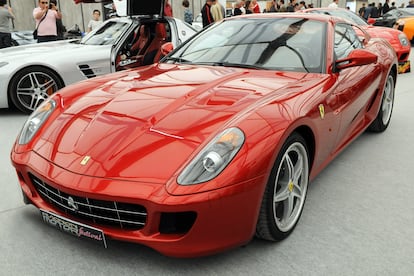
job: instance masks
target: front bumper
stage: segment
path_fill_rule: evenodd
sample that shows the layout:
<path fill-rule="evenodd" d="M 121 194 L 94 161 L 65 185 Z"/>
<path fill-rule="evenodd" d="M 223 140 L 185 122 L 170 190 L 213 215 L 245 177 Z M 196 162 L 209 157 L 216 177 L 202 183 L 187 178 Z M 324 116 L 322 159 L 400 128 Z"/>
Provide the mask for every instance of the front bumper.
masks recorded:
<path fill-rule="evenodd" d="M 212 191 L 188 195 L 174 196 L 169 194 L 163 184 L 143 183 L 122 180 L 97 178 L 76 174 L 68 171 L 49 162 L 33 152 L 18 154 L 12 152 L 12 162 L 16 169 L 20 184 L 25 197 L 38 208 L 102 230 L 107 238 L 139 243 L 150 247 L 165 255 L 177 257 L 192 257 L 212 254 L 245 244 L 254 236 L 257 218 L 266 181 L 266 176 L 262 176 Z M 143 226 L 139 228 L 102 224 L 97 220 L 88 221 L 74 213 L 69 212 L 48 202 L 33 182 L 34 177 L 58 193 L 75 198 L 84 198 L 96 202 L 115 202 L 125 204 L 141 206 L 145 209 L 146 215 Z"/>

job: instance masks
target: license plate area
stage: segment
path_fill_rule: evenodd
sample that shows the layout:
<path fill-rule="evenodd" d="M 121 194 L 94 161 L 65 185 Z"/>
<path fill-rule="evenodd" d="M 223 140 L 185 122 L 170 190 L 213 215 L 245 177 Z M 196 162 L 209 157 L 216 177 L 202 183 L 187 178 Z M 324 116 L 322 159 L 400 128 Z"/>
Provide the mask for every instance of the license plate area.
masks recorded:
<path fill-rule="evenodd" d="M 43 221 L 47 224 L 54 227 L 63 232 L 67 233 L 76 237 L 85 239 L 100 243 L 107 249 L 107 246 L 105 236 L 103 231 L 99 229 L 77 222 L 61 216 L 44 210 L 40 209 L 41 216 Z"/>

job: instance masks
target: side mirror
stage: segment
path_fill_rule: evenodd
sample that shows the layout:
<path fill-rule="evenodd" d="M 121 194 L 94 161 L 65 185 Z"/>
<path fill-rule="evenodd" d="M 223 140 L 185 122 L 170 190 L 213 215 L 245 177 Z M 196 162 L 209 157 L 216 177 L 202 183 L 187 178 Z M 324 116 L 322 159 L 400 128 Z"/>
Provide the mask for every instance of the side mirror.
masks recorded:
<path fill-rule="evenodd" d="M 161 54 L 164 56 L 170 53 L 174 48 L 173 43 L 171 42 L 166 42 L 168 43 L 164 43 L 161 47 Z"/>
<path fill-rule="evenodd" d="M 346 58 L 340 59 L 335 62 L 335 67 L 337 70 L 344 70 L 342 69 L 358 66 L 366 65 L 374 63 L 376 63 L 378 59 L 378 56 L 371 52 L 363 49 L 356 49 L 351 52 Z"/>

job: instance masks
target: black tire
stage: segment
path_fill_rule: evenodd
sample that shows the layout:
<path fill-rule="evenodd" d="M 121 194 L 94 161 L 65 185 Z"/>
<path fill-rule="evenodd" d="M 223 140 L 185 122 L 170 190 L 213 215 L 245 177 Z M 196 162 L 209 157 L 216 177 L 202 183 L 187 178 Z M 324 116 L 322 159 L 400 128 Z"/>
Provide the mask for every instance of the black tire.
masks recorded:
<path fill-rule="evenodd" d="M 47 68 L 36 66 L 25 68 L 15 74 L 11 80 L 8 93 L 10 99 L 14 106 L 26 114 L 30 114 L 44 101 L 51 95 L 64 86 L 64 84 L 60 77 L 53 71 Z"/>
<path fill-rule="evenodd" d="M 395 78 L 393 74 L 388 74 L 386 82 L 384 89 L 383 94 L 381 101 L 381 105 L 376 118 L 375 119 L 368 128 L 368 131 L 375 132 L 382 132 L 387 129 L 390 122 L 393 109 L 395 92 Z"/>
<path fill-rule="evenodd" d="M 306 142 L 298 133 L 293 133 L 285 142 L 278 156 L 274 165 L 264 193 L 262 203 L 256 228 L 256 236 L 262 239 L 274 241 L 278 241 L 286 238 L 295 228 L 303 210 L 306 197 L 309 180 L 309 153 Z"/>

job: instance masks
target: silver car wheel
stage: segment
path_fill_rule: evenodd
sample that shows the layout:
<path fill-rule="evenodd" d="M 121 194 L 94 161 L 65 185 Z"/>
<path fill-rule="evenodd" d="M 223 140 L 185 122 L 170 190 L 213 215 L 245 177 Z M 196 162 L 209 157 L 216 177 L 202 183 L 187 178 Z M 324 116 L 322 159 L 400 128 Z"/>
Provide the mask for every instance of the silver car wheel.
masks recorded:
<path fill-rule="evenodd" d="M 19 101 L 23 106 L 29 109 L 33 110 L 37 107 L 52 94 L 58 89 L 57 85 L 53 78 L 42 72 L 34 72 L 28 74 L 21 79 L 18 84 L 16 93 Z"/>
<path fill-rule="evenodd" d="M 9 96 L 16 107 L 26 113 L 30 113 L 34 110 L 51 95 L 64 86 L 63 82 L 55 72 L 47 68 L 37 66 L 25 68 L 20 71 L 12 78 L 9 90 Z"/>
<path fill-rule="evenodd" d="M 286 232 L 292 229 L 298 220 L 302 210 L 305 200 L 308 184 L 309 165 L 307 152 L 304 146 L 300 142 L 295 142 L 289 146 L 283 156 L 278 169 L 275 181 L 273 209 L 274 219 L 277 226 L 282 232 Z"/>
<path fill-rule="evenodd" d="M 388 127 L 390 123 L 392 114 L 395 94 L 395 88 L 396 72 L 392 71 L 387 77 L 384 86 L 381 100 L 381 104 L 378 108 L 378 112 L 376 117 L 368 127 L 368 131 L 377 132 L 377 133 L 385 131 Z"/>
<path fill-rule="evenodd" d="M 384 92 L 382 104 L 381 108 L 382 110 L 382 121 L 384 125 L 388 124 L 389 120 L 390 120 L 393 108 L 394 98 L 394 78 L 390 75 L 389 75 L 386 82 Z"/>

